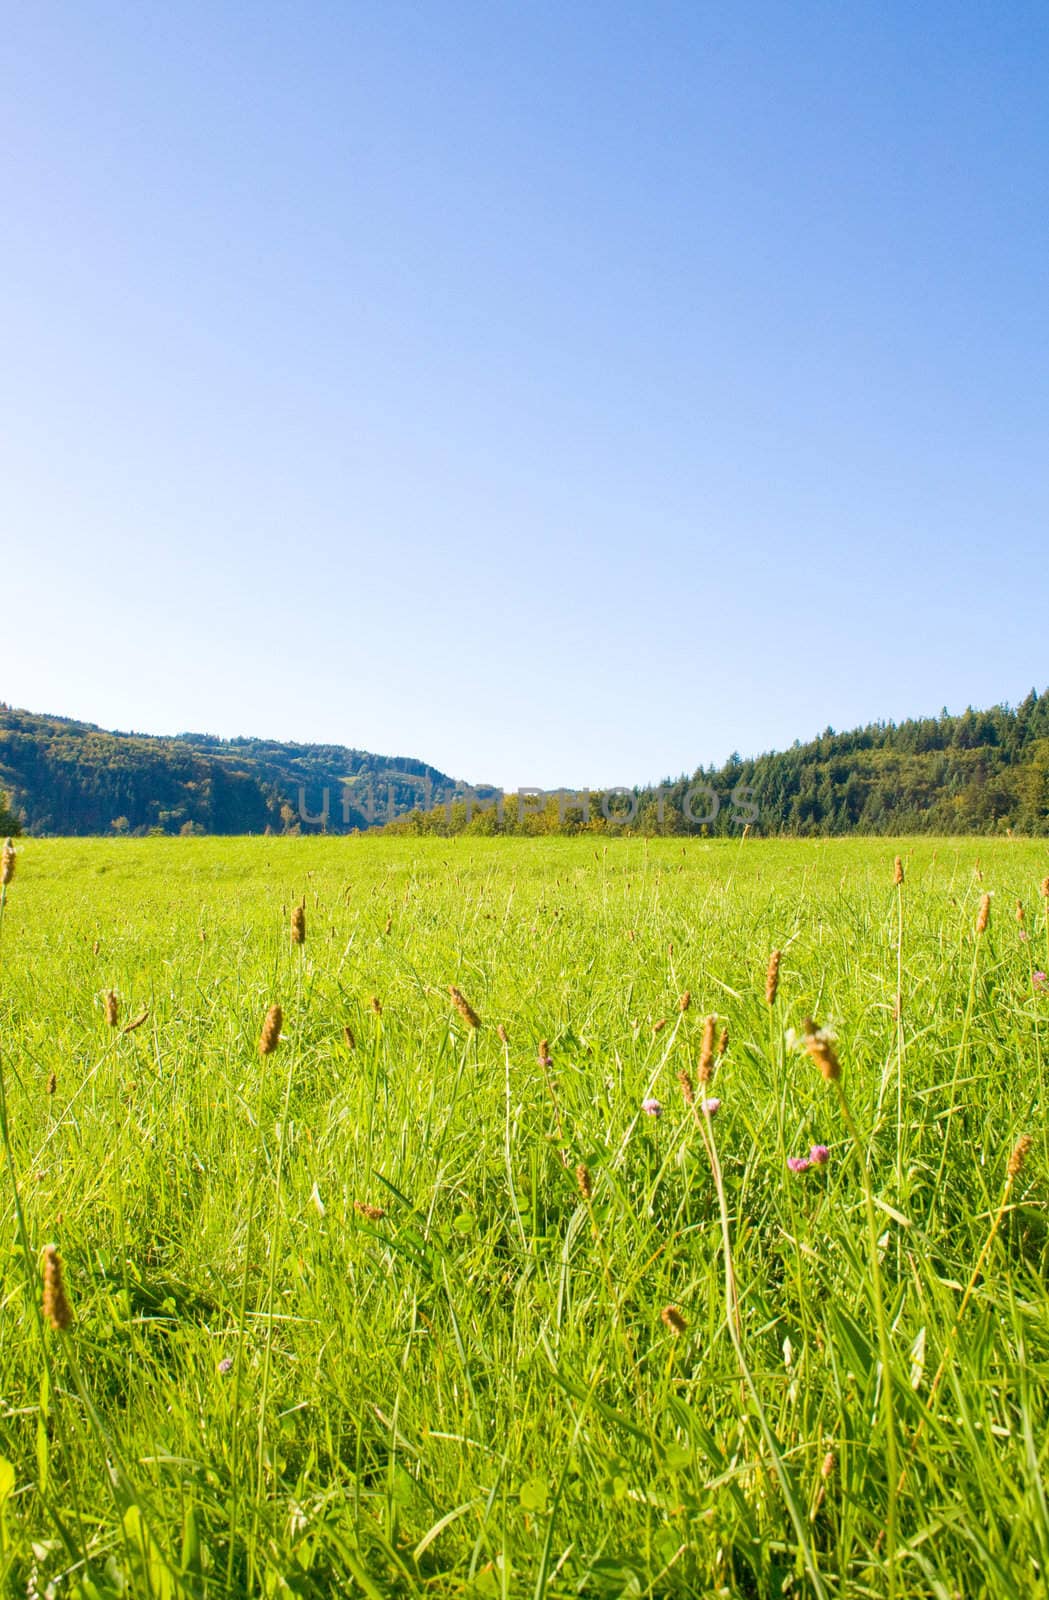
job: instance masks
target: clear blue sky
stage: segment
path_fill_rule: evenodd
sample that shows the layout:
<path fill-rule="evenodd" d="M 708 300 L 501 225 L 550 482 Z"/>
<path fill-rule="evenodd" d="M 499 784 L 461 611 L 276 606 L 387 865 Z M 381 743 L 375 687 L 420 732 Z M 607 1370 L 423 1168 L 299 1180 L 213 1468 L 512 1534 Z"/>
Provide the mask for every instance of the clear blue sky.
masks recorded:
<path fill-rule="evenodd" d="M 637 782 L 863 721 L 1014 699 L 1049 682 L 1049 12 L 1043 3 L 574 3 L 558 1 L 34 3 L 5 10 L 0 183 L 0 698 L 125 729 L 265 734 L 417 755 L 468 779 L 520 784 Z"/>

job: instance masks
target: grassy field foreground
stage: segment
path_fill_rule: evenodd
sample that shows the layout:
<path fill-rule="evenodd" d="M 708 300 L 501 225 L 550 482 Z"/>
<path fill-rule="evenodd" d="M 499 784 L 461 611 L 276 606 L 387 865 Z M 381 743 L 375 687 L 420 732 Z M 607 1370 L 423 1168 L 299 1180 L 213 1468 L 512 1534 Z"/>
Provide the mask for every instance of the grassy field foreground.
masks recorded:
<path fill-rule="evenodd" d="M 0 934 L 0 1049 L 6 1100 L 0 1338 L 0 1567 L 5 1592 L 31 1596 L 405 1595 L 462 1596 L 1037 1596 L 1045 1593 L 1049 1532 L 1044 1480 L 1049 1349 L 1045 1204 L 1046 845 L 1019 841 L 423 841 L 356 838 L 21 842 Z M 272 1004 L 284 1009 L 280 1046 L 260 1056 L 262 1022 Z M 782 949 L 777 996 L 766 1001 L 768 960 Z M 289 918 L 303 901 L 307 940 L 292 944 Z"/>

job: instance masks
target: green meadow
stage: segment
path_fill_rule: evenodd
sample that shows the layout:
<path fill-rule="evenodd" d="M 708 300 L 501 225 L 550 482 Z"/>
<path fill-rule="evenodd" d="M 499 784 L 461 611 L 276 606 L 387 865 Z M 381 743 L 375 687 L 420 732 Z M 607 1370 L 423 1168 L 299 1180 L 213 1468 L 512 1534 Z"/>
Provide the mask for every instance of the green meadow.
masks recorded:
<path fill-rule="evenodd" d="M 0 1569 L 3 1592 L 31 1597 L 421 1596 L 1019 1597 L 1045 1594 L 1049 1541 L 1045 1472 L 1049 1337 L 1044 1080 L 1049 1046 L 1044 842 L 1015 840 L 620 840 L 302 838 L 21 841 L 0 931 L 0 1053 L 4 1094 L 0 1346 Z M 260 1055 L 262 1023 L 275 1003 L 284 1013 L 279 1046 Z M 776 1000 L 765 998 L 772 950 L 782 951 Z M 294 905 L 305 905 L 305 944 L 289 936 Z M 815 1024 L 834 1037 L 803 1046 Z"/>

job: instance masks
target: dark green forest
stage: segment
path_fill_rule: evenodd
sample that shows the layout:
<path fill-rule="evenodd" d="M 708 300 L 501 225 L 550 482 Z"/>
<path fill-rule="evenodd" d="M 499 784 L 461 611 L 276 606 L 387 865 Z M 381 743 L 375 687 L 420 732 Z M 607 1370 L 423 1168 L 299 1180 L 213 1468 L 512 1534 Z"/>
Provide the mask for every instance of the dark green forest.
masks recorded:
<path fill-rule="evenodd" d="M 749 821 L 753 832 L 774 835 L 937 833 L 1049 834 L 1049 693 L 1031 692 L 1021 705 L 893 723 L 876 723 L 842 734 L 829 729 L 817 738 L 781 752 L 727 761 L 620 797 L 608 808 L 628 821 L 605 818 L 596 792 L 588 808 L 550 793 L 520 814 L 517 795 L 506 795 L 501 814 L 456 800 L 464 786 L 421 761 L 381 756 L 351 748 L 185 734 L 169 738 L 109 732 L 92 725 L 0 706 L 0 830 L 47 834 L 344 832 L 384 825 L 398 833 L 476 833 L 621 832 L 735 834 Z M 483 787 L 479 796 L 490 803 L 497 792 Z"/>
<path fill-rule="evenodd" d="M 27 833 L 59 835 L 181 833 L 239 834 L 272 832 L 364 829 L 430 797 L 439 801 L 453 790 L 452 779 L 419 761 L 390 758 L 340 746 L 302 745 L 244 738 L 225 740 L 206 734 L 186 734 L 167 738 L 107 731 L 86 723 L 0 706 L 0 810 L 6 805 Z M 322 818 L 327 790 L 327 820 L 304 822 L 301 817 Z"/>
<path fill-rule="evenodd" d="M 698 767 L 692 774 L 635 791 L 636 816 L 629 822 L 614 822 L 603 817 L 598 795 L 592 797 L 587 820 L 582 809 L 551 796 L 538 814 L 521 817 L 516 798 L 507 796 L 501 825 L 493 813 L 453 806 L 450 823 L 445 809 L 404 819 L 392 825 L 398 832 L 625 832 L 721 835 L 739 833 L 748 821 L 754 833 L 788 835 L 1013 833 L 1031 835 L 1049 834 L 1049 694 L 1032 692 L 1021 704 L 897 723 L 874 723 L 843 734 L 830 729 L 809 742 L 746 760 L 734 754 L 722 767 Z M 608 808 L 626 810 L 621 799 Z"/>

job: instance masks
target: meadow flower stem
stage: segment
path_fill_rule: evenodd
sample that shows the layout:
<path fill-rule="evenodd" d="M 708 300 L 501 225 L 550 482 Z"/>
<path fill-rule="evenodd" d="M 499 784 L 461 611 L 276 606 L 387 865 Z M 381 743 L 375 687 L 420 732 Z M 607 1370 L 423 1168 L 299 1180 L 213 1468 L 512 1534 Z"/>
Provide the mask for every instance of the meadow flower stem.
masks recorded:
<path fill-rule="evenodd" d="M 232 1391 L 230 1433 L 230 1528 L 226 1584 L 227 1592 L 231 1592 L 235 1557 L 238 1496 L 240 1477 L 238 1458 L 240 1405 L 251 1259 L 255 1235 L 255 1226 L 259 1181 L 264 1151 L 262 1109 L 260 1104 L 257 1126 L 252 1178 L 249 1197 L 242 1280 L 237 1322 L 237 1342 Z"/>
<path fill-rule="evenodd" d="M 897 939 L 896 960 L 897 978 L 895 1008 L 896 1017 L 897 1069 L 896 1177 L 896 1192 L 898 1200 L 902 1197 L 903 1185 L 903 1136 L 904 1034 L 903 1011 L 903 939 L 904 935 L 903 880 L 902 872 L 898 872 L 896 879 L 897 921 Z"/>
<path fill-rule="evenodd" d="M 733 1262 L 730 1221 L 722 1171 L 711 1122 L 705 1117 L 700 1125 L 718 1199 L 723 1245 L 726 1319 L 730 1337 L 744 1384 L 750 1396 L 763 1440 L 772 1460 L 774 1472 L 799 1544 L 799 1548 L 817 1600 L 827 1600 L 827 1594 L 809 1540 L 805 1522 L 793 1492 L 782 1457 L 744 1353 L 737 1287 Z"/>
<path fill-rule="evenodd" d="M 281 1195 L 290 1101 L 295 1063 L 294 1052 L 289 1051 L 278 1144 L 274 1199 L 275 1214 L 270 1243 L 266 1301 L 266 1328 L 260 1389 L 256 1463 L 256 1497 L 252 1523 L 252 1536 L 249 1567 L 249 1590 L 254 1574 L 255 1550 L 258 1534 L 258 1526 L 265 1485 L 265 1444 L 274 1326 L 274 1305 L 277 1269 L 283 1232 L 282 1226 Z"/>
<path fill-rule="evenodd" d="M 282 1187 L 291 1095 L 298 1051 L 289 1047 L 281 1114 L 274 1189 L 274 1218 L 269 1245 L 269 1266 L 266 1295 L 266 1328 L 260 1389 L 256 1463 L 256 1490 L 249 1557 L 248 1588 L 252 1588 L 259 1523 L 265 1488 L 265 1444 L 274 1329 L 274 1306 L 277 1270 L 283 1237 Z M 296 1001 L 295 1014 L 297 1026 L 301 1026 L 302 1006 L 302 959 L 296 959 Z"/>
<path fill-rule="evenodd" d="M 887 1543 L 888 1593 L 891 1600 L 896 1593 L 896 1572 L 898 1473 L 898 1456 L 894 1402 L 893 1360 L 889 1335 L 879 1251 L 879 1238 L 867 1155 L 840 1080 L 835 1078 L 833 1084 L 859 1167 L 865 1205 L 871 1265 L 872 1295 L 880 1358 L 882 1411 L 886 1443 L 888 1494 L 885 1534 Z"/>
<path fill-rule="evenodd" d="M 933 1188 L 926 1225 L 931 1229 L 936 1199 L 942 1189 L 952 1128 L 955 1117 L 955 1100 L 963 1061 L 967 1053 L 969 1033 L 975 1000 L 979 953 L 982 934 L 977 933 L 974 940 L 969 986 L 961 1036 L 955 1058 L 950 1088 L 948 1112 L 936 1182 Z"/>

